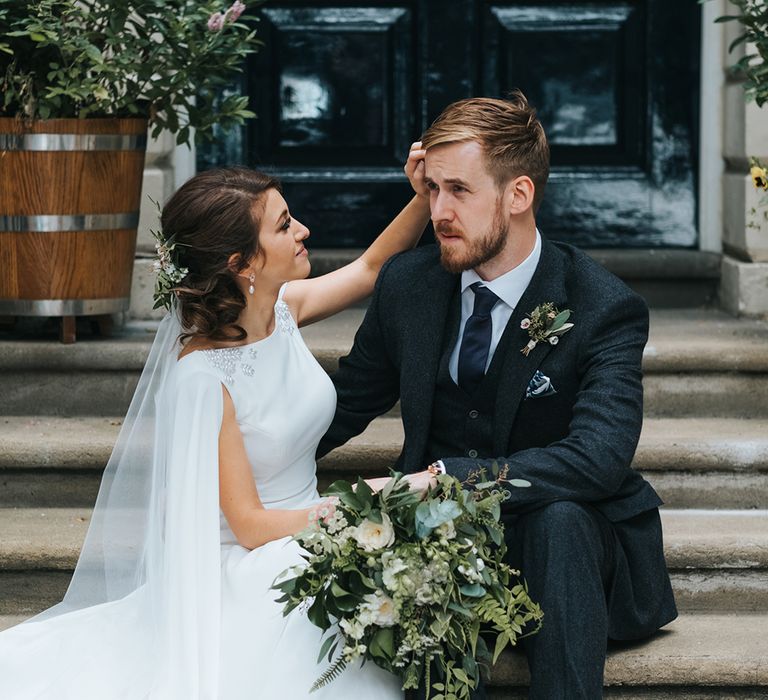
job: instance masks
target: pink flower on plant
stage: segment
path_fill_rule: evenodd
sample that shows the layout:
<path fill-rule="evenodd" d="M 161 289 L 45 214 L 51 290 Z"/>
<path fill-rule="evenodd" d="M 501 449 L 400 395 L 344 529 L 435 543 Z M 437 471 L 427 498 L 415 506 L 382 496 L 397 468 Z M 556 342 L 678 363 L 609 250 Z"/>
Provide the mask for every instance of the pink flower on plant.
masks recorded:
<path fill-rule="evenodd" d="M 221 30 L 223 28 L 225 20 L 225 16 L 220 12 L 216 12 L 211 15 L 208 20 L 207 25 L 208 29 L 212 32 L 216 32 Z"/>
<path fill-rule="evenodd" d="M 239 0 L 235 0 L 231 7 L 227 10 L 225 17 L 226 21 L 231 22 L 237 21 L 242 14 L 246 8 L 245 4 Z"/>
<path fill-rule="evenodd" d="M 526 318 L 521 321 L 520 327 L 524 330 L 529 328 L 531 324 L 531 320 Z"/>

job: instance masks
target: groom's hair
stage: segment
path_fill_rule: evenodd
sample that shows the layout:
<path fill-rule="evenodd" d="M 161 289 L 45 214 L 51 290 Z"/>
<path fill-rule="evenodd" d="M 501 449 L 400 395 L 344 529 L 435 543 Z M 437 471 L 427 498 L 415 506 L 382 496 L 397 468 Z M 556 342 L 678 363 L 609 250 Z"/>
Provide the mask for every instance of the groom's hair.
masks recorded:
<path fill-rule="evenodd" d="M 522 175 L 530 177 L 535 187 L 533 210 L 537 210 L 542 199 L 549 172 L 549 148 L 545 133 L 534 109 L 520 90 L 514 90 L 507 99 L 477 98 L 464 99 L 448 105 L 422 136 L 422 147 L 426 149 L 442 144 L 471 141 L 478 142 L 484 150 L 487 167 L 499 190 L 513 178 Z"/>

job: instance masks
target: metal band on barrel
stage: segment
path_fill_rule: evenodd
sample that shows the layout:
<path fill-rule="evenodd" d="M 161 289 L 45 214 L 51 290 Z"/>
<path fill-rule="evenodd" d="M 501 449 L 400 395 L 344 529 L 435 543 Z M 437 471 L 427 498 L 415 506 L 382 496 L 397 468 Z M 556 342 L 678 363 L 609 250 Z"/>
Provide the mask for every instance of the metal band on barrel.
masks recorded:
<path fill-rule="evenodd" d="M 46 133 L 36 134 L 18 134 L 0 133 L 0 151 L 142 151 L 146 148 L 147 134 L 130 134 L 126 135 L 112 134 L 50 134 Z"/>
<path fill-rule="evenodd" d="M 116 313 L 127 310 L 130 304 L 129 298 L 108 298 L 106 299 L 22 300 L 18 299 L 0 299 L 0 314 L 5 315 L 44 316 L 71 316 L 96 315 Z"/>
<path fill-rule="evenodd" d="M 25 232 L 53 232 L 134 229 L 138 226 L 139 212 L 126 212 L 128 213 L 100 214 L 63 215 L 0 215 L 0 231 Z"/>

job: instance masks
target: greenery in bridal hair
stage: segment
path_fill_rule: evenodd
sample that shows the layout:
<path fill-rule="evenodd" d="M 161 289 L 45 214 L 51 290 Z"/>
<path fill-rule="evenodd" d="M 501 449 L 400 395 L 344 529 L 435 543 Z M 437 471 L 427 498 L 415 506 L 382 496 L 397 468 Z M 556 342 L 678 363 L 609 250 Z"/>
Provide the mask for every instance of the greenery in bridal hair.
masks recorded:
<path fill-rule="evenodd" d="M 193 129 L 198 140 L 210 136 L 214 126 L 229 128 L 255 115 L 247 109 L 248 97 L 239 95 L 220 96 L 242 69 L 243 60 L 260 45 L 251 26 L 254 18 L 242 14 L 247 7 L 238 0 L 229 5 L 227 0 L 0 0 L 0 116 L 16 116 L 25 119 L 116 117 L 147 117 L 156 137 L 164 128 L 176 134 L 178 143 L 189 143 Z"/>
<path fill-rule="evenodd" d="M 189 273 L 188 269 L 181 266 L 178 261 L 177 244 L 173 239 L 167 239 L 162 230 L 149 229 L 156 241 L 155 246 L 158 258 L 153 264 L 153 271 L 157 274 L 153 298 L 154 302 L 153 310 L 163 307 L 170 311 L 173 305 L 175 297 L 174 289 L 185 277 Z M 159 214 L 161 210 L 159 203 L 150 197 L 150 199 L 157 208 Z"/>
<path fill-rule="evenodd" d="M 537 306 L 520 324 L 523 330 L 527 330 L 530 340 L 521 351 L 526 356 L 533 350 L 538 343 L 545 341 L 554 346 L 559 342 L 559 338 L 570 330 L 575 324 L 567 323 L 572 313 L 569 309 L 561 311 L 550 301 Z"/>
<path fill-rule="evenodd" d="M 400 677 L 403 689 L 417 689 L 422 679 L 435 700 L 466 700 L 479 683 L 480 676 L 506 647 L 539 630 L 544 615 L 515 571 L 504 563 L 505 545 L 499 509 L 510 487 L 531 486 L 526 480 L 507 479 L 507 469 L 493 465 L 491 478 L 481 468 L 463 483 L 448 474 L 437 476 L 437 486 L 423 498 L 396 472 L 381 491 L 374 493 L 364 480 L 335 482 L 326 493 L 337 500 L 317 507 L 312 526 L 294 537 L 302 546 L 307 564 L 287 570 L 277 578 L 273 587 L 281 592 L 285 615 L 297 608 L 305 610 L 309 620 L 329 634 L 319 648 L 318 662 L 327 657 L 329 666 L 313 685 L 313 691 L 335 680 L 352 661 L 367 660 Z"/>

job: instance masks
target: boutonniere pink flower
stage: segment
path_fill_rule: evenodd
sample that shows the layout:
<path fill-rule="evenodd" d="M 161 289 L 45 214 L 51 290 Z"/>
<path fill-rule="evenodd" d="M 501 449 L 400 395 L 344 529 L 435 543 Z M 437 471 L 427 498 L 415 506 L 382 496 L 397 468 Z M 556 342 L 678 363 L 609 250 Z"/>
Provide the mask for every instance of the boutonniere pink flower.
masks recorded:
<path fill-rule="evenodd" d="M 546 342 L 554 346 L 559 342 L 559 338 L 570 330 L 575 325 L 568 322 L 572 312 L 568 309 L 559 311 L 552 302 L 547 302 L 537 306 L 521 323 L 521 328 L 528 331 L 530 340 L 525 347 L 520 350 L 526 357 L 539 342 Z"/>

